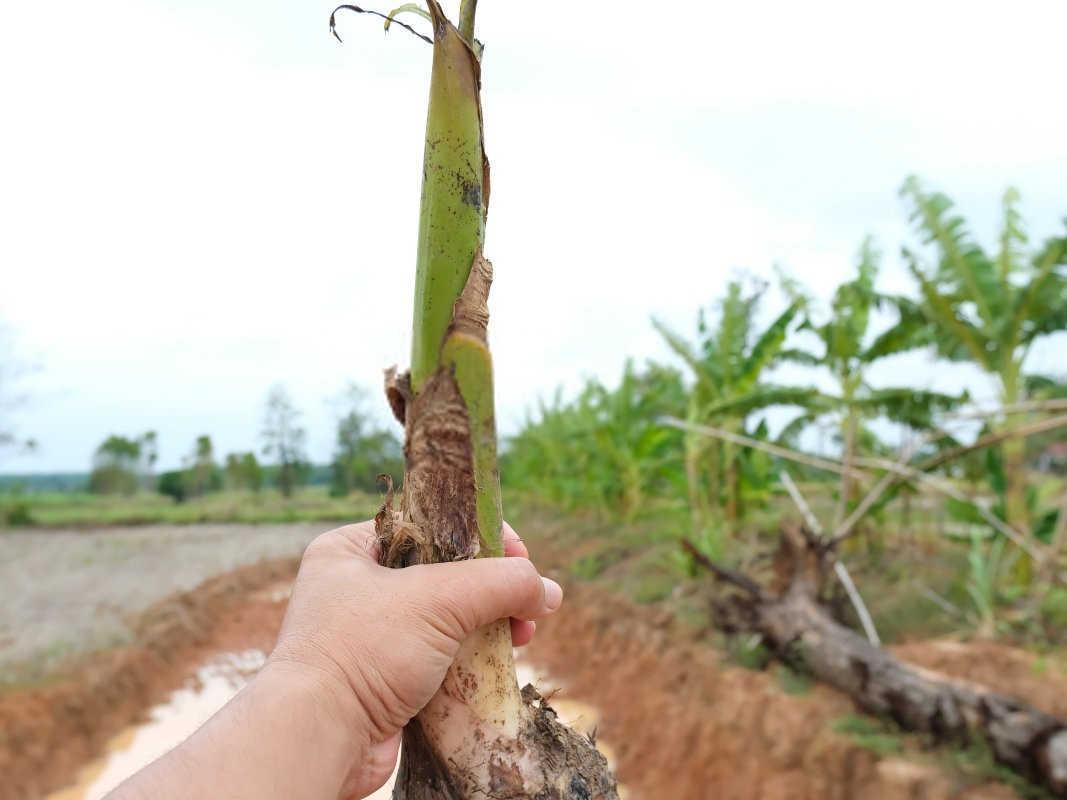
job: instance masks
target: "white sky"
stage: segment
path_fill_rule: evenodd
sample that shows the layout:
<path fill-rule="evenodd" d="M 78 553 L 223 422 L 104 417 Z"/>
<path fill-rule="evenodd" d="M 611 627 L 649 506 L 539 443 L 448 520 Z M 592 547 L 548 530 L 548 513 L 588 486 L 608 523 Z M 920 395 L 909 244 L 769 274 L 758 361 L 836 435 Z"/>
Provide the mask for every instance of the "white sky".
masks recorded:
<path fill-rule="evenodd" d="M 372 17 L 342 16 L 343 47 L 326 32 L 331 4 L 312 0 L 110 0 L 106 3 L 7 4 L 0 13 L 0 101 L 0 317 L 14 333 L 19 352 L 42 367 L 24 386 L 33 400 L 17 417 L 19 430 L 40 440 L 40 453 L 0 460 L 0 471 L 83 469 L 105 434 L 159 430 L 163 466 L 176 465 L 199 433 L 211 433 L 220 452 L 257 447 L 264 397 L 271 383 L 284 381 L 304 410 L 315 460 L 328 459 L 333 437 L 331 399 L 352 379 L 377 389 L 381 368 L 407 359 L 429 46 L 398 29 L 386 36 Z M 887 253 L 883 285 L 901 291 L 908 285 L 895 253 L 908 234 L 897 188 L 912 171 L 954 196 L 981 235 L 992 236 L 1003 187 L 1017 185 L 1034 238 L 1049 236 L 1067 209 L 1067 104 L 1063 103 L 1067 4 L 1059 2 L 819 2 L 536 4 L 482 0 L 478 35 L 485 40 L 484 101 L 493 184 L 487 251 L 497 270 L 491 303 L 500 426 L 511 431 L 536 397 L 591 373 L 613 381 L 625 357 L 663 356 L 650 314 L 690 331 L 697 307 L 718 298 L 728 277 L 743 268 L 766 275 L 777 261 L 824 296 L 851 270 L 852 256 L 865 233 L 874 233 Z M 973 377 L 965 370 L 934 369 L 916 356 L 884 365 L 879 376 L 946 388 Z M 1057 369 L 1056 346 L 1035 353 L 1034 369 Z"/>

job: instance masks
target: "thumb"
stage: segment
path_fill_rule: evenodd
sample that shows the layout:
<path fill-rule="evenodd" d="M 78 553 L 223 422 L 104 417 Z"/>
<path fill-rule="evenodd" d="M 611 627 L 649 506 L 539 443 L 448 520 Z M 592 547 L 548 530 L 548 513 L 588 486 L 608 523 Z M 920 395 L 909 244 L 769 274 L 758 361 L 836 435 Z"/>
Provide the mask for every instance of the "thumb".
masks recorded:
<path fill-rule="evenodd" d="M 528 559 L 517 557 L 479 559 L 414 567 L 402 571 L 411 573 L 422 593 L 429 594 L 427 605 L 444 620 L 454 621 L 460 629 L 460 638 L 464 638 L 478 628 L 498 620 L 510 617 L 526 620 L 538 619 L 559 610 L 563 596 L 562 588 L 553 580 L 540 576 L 533 564 Z"/>

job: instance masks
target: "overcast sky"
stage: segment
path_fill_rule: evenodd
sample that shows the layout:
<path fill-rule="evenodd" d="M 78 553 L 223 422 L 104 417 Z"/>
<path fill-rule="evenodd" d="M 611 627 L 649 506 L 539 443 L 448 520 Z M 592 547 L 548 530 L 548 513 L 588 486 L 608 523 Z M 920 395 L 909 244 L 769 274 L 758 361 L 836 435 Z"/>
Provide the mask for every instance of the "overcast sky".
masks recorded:
<path fill-rule="evenodd" d="M 385 37 L 377 20 L 342 16 L 343 46 L 327 34 L 330 4 L 311 0 L 110 0 L 106 3 L 6 4 L 0 15 L 3 125 L 0 129 L 0 313 L 22 358 L 41 367 L 23 386 L 33 399 L 15 418 L 20 431 L 40 441 L 37 455 L 0 459 L 0 471 L 83 470 L 104 435 L 159 430 L 163 466 L 176 465 L 200 433 L 210 433 L 220 452 L 257 447 L 264 397 L 272 382 L 285 382 L 304 412 L 315 460 L 328 459 L 333 433 L 331 399 L 353 380 L 377 389 L 383 366 L 407 364 L 423 129 L 431 47 L 398 28 Z M 648 321 L 653 314 L 688 332 L 698 307 L 715 300 L 730 276 L 743 268 L 767 276 L 778 262 L 824 297 L 849 272 L 861 237 L 872 232 L 887 253 L 882 282 L 887 290 L 909 288 L 896 251 L 909 234 L 897 189 L 910 172 L 954 196 L 983 238 L 992 239 L 1004 186 L 1017 185 L 1033 237 L 1049 236 L 1067 209 L 1067 106 L 1064 102 L 1066 4 L 1060 2 L 736 3 L 523 3 L 483 0 L 480 10 L 487 147 L 494 173 L 486 251 L 496 267 L 491 323 L 501 429 L 512 430 L 536 398 L 591 374 L 613 381 L 625 359 L 666 355 Z M 985 386 L 966 371 L 935 369 L 915 355 L 883 365 L 878 376 L 945 388 L 965 379 L 981 394 Z M 1035 353 L 1034 369 L 1056 369 L 1055 346 Z"/>

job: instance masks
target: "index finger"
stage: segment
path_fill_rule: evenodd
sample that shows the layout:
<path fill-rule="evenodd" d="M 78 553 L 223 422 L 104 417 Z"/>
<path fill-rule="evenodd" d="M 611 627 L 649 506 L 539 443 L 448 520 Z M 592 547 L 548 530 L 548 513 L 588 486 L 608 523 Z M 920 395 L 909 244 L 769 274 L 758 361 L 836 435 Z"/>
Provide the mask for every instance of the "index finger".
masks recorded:
<path fill-rule="evenodd" d="M 362 522 L 343 526 L 319 535 L 311 544 L 319 549 L 326 548 L 339 554 L 354 555 L 377 562 L 379 553 L 378 537 L 373 519 Z"/>

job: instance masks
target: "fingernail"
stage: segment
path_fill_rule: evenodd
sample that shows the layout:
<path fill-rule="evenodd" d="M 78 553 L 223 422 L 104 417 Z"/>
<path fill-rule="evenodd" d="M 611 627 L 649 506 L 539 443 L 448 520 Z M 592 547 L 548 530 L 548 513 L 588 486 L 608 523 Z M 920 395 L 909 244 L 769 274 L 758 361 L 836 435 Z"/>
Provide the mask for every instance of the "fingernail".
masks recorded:
<path fill-rule="evenodd" d="M 561 606 L 563 597 L 563 591 L 560 585 L 552 579 L 546 577 L 542 577 L 545 591 L 545 605 L 549 611 L 556 611 Z"/>

